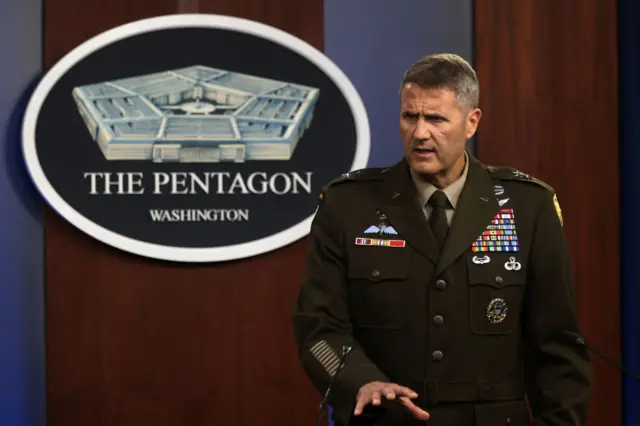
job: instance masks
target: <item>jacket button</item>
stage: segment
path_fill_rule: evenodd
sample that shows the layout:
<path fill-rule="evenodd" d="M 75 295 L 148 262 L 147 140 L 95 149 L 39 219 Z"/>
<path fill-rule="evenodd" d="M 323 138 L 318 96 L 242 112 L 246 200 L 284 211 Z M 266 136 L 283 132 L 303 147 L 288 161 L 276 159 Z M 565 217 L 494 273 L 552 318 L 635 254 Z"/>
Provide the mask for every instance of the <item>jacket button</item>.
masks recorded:
<path fill-rule="evenodd" d="M 443 359 L 443 352 L 439 350 L 436 350 L 432 352 L 432 359 L 435 361 L 439 361 Z"/>
<path fill-rule="evenodd" d="M 443 316 L 439 315 L 437 315 L 433 317 L 433 324 L 438 325 L 438 326 L 443 324 L 444 320 Z"/>
<path fill-rule="evenodd" d="M 507 418 L 506 420 L 506 424 L 509 425 L 512 423 L 512 419 L 511 418 Z"/>
<path fill-rule="evenodd" d="M 371 273 L 372 276 L 374 277 L 378 277 L 380 275 L 380 271 L 378 270 L 373 270 Z"/>
<path fill-rule="evenodd" d="M 495 281 L 497 282 L 495 283 L 502 284 L 503 282 L 503 278 L 500 276 L 496 276 Z"/>
<path fill-rule="evenodd" d="M 441 279 L 436 282 L 436 287 L 438 290 L 442 290 L 446 288 L 447 282 Z"/>

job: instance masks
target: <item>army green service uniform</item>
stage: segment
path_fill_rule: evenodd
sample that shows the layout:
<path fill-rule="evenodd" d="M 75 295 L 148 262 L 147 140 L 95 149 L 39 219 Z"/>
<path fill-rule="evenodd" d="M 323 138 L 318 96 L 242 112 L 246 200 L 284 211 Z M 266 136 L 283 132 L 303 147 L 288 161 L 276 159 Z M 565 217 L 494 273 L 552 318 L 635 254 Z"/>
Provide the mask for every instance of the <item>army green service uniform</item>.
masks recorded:
<path fill-rule="evenodd" d="M 345 359 L 345 367 L 336 379 L 329 398 L 335 425 L 415 425 L 424 424 L 411 418 L 407 411 L 391 404 L 382 408 L 367 407 L 365 415 L 353 417 L 358 388 L 372 381 L 394 382 L 411 388 L 420 395 L 414 402 L 431 414 L 428 426 L 529 426 L 525 393 L 530 403 L 535 426 L 585 426 L 591 379 L 588 353 L 561 335 L 564 329 L 579 333 L 574 306 L 569 257 L 562 228 L 562 218 L 554 191 L 545 184 L 514 169 L 485 166 L 469 154 L 468 173 L 442 253 L 438 249 L 424 215 L 407 164 L 404 160 L 389 168 L 364 169 L 339 178 L 324 189 L 310 235 L 310 251 L 307 270 L 293 314 L 293 325 L 303 367 L 316 388 L 323 394 L 335 374 L 344 344 L 353 347 Z"/>

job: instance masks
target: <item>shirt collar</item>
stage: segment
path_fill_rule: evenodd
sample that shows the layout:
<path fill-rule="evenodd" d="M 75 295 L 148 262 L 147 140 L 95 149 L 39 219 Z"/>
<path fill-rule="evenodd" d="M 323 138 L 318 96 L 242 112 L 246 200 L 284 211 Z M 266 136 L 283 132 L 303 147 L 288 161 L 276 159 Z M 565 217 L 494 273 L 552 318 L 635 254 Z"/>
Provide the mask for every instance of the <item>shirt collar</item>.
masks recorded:
<path fill-rule="evenodd" d="M 461 175 L 458 179 L 445 188 L 443 190 L 454 209 L 455 209 L 461 193 L 467 178 L 469 166 L 469 160 L 467 152 L 465 150 L 465 166 Z M 411 171 L 412 179 L 418 191 L 420 204 L 424 206 L 432 195 L 437 189 L 435 186 L 423 179 L 412 170 Z"/>

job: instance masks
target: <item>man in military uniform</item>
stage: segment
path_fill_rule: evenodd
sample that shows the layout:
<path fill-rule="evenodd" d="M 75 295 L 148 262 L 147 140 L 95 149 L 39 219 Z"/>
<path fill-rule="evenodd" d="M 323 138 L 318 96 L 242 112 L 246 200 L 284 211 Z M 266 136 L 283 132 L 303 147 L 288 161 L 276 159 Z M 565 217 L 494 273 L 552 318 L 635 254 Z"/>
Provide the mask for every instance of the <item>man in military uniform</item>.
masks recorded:
<path fill-rule="evenodd" d="M 579 333 L 574 304 L 569 257 L 563 233 L 561 213 L 554 190 L 542 182 L 515 169 L 483 165 L 466 150 L 466 141 L 475 133 L 480 117 L 477 75 L 464 59 L 447 54 L 427 56 L 409 68 L 402 83 L 400 125 L 405 157 L 392 167 L 355 171 L 326 185 L 311 230 L 308 266 L 292 318 L 302 366 L 317 389 L 323 394 L 332 383 L 328 398 L 336 425 L 398 425 L 469 426 L 530 425 L 530 414 L 535 426 L 585 426 L 591 385 L 589 359 L 586 350 L 563 336 L 566 331 Z"/>

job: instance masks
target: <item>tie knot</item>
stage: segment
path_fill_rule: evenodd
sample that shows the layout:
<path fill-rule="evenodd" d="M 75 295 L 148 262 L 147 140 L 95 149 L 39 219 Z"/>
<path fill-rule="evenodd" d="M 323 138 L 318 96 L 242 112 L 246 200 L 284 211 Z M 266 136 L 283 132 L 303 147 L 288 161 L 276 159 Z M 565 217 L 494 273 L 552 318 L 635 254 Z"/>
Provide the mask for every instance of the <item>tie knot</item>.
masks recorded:
<path fill-rule="evenodd" d="M 445 193 L 441 190 L 436 190 L 432 195 L 428 201 L 428 204 L 435 208 L 436 207 L 441 208 L 445 208 L 448 206 L 449 202 L 448 198 Z"/>

